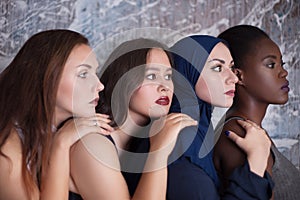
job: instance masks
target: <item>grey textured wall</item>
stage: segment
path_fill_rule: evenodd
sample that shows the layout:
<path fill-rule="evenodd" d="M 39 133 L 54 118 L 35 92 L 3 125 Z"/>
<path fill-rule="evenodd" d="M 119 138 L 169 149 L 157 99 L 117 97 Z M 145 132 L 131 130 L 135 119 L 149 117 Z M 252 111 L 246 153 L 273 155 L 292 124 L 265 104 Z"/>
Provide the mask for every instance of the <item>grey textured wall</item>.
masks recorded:
<path fill-rule="evenodd" d="M 288 158 L 292 160 L 295 165 L 299 166 L 300 152 L 299 148 L 300 122 L 299 112 L 300 94 L 300 55 L 300 0 L 263 0 L 259 1 L 237 0 L 142 0 L 135 1 L 129 0 L 27 0 L 1 0 L 0 5 L 0 71 L 5 67 L 25 41 L 36 32 L 43 30 L 57 28 L 65 28 L 79 31 L 89 38 L 93 46 L 101 44 L 97 51 L 100 57 L 105 57 L 114 47 L 104 42 L 118 34 L 126 33 L 126 31 L 138 28 L 153 27 L 160 27 L 170 31 L 164 31 L 162 35 L 168 38 L 170 43 L 176 41 L 180 36 L 197 33 L 216 35 L 227 28 L 237 24 L 248 24 L 255 25 L 265 30 L 280 47 L 283 54 L 283 60 L 287 62 L 287 67 L 289 74 L 288 78 L 290 82 L 290 98 L 288 104 L 281 106 L 270 106 L 264 121 L 264 125 L 276 143 Z M 152 36 L 151 30 L 145 30 L 142 35 Z M 136 33 L 128 32 L 133 38 Z"/>

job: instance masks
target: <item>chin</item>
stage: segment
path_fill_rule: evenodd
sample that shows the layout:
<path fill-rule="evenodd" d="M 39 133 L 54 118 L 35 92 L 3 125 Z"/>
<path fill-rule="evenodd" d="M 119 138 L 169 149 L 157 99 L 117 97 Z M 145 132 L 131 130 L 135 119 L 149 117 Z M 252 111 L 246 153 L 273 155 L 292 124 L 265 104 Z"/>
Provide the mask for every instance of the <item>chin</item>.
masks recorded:
<path fill-rule="evenodd" d="M 217 104 L 212 104 L 213 106 L 223 108 L 228 108 L 232 106 L 233 102 L 234 101 L 223 101 L 225 102 L 215 103 Z"/>

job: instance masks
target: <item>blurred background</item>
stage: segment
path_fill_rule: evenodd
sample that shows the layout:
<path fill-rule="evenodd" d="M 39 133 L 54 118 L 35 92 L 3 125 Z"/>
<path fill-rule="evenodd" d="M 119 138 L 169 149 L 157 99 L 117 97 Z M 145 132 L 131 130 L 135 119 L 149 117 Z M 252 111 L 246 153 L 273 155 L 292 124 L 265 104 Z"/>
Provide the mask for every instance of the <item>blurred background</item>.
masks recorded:
<path fill-rule="evenodd" d="M 34 34 L 40 31 L 50 29 L 69 29 L 77 31 L 87 36 L 99 57 L 100 64 L 118 43 L 125 40 L 140 37 L 148 37 L 159 40 L 170 46 L 180 38 L 192 34 L 209 34 L 215 36 L 229 27 L 240 24 L 248 24 L 258 26 L 268 33 L 273 40 L 279 45 L 283 55 L 283 61 L 287 62 L 285 66 L 289 73 L 288 77 L 290 84 L 289 102 L 283 106 L 275 105 L 269 107 L 263 125 L 281 152 L 299 168 L 300 164 L 300 150 L 299 146 L 300 136 L 300 115 L 299 111 L 300 97 L 300 55 L 300 0 L 263 0 L 257 1 L 239 0 L 123 0 L 0 0 L 0 72 L 4 69 L 27 39 Z M 214 121 L 218 120 L 225 110 L 217 109 L 214 113 Z"/>

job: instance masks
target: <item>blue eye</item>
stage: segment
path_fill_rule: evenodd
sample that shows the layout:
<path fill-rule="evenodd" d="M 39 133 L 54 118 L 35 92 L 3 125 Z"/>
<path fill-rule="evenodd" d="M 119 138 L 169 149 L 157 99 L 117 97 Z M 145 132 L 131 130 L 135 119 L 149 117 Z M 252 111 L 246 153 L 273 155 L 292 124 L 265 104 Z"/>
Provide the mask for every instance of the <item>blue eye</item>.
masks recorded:
<path fill-rule="evenodd" d="M 156 79 L 156 75 L 154 74 L 150 74 L 146 75 L 146 78 L 149 80 L 155 80 Z"/>

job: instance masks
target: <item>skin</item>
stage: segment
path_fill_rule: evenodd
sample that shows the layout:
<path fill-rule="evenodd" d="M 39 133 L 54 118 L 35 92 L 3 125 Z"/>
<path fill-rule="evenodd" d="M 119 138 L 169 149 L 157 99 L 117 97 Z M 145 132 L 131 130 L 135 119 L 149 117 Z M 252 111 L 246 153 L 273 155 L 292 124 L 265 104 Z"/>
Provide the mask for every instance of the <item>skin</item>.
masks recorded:
<path fill-rule="evenodd" d="M 145 125 L 149 120 L 149 116 L 152 118 L 157 118 L 164 115 L 167 115 L 170 107 L 170 100 L 172 99 L 173 91 L 174 86 L 172 80 L 172 69 L 170 65 L 168 57 L 162 52 L 158 49 L 154 49 L 149 52 L 147 59 L 147 63 L 150 63 L 146 66 L 145 79 L 141 86 L 132 94 L 131 99 L 129 105 L 129 115 L 133 121 L 138 122 L 137 124 Z M 169 99 L 169 103 L 166 105 L 160 105 L 155 102 L 162 97 L 166 97 Z"/>
<path fill-rule="evenodd" d="M 233 60 L 228 48 L 222 43 L 218 43 L 213 49 L 210 54 L 195 87 L 196 93 L 199 98 L 215 106 L 222 107 L 228 107 L 232 105 L 235 89 L 235 85 L 238 81 L 238 77 L 233 73 L 232 68 L 234 64 Z M 270 146 L 270 142 L 263 130 L 254 123 L 250 121 L 238 122 L 243 130 L 249 132 L 249 137 L 244 138 L 237 137 L 234 132 L 230 132 L 229 139 L 231 143 L 235 142 L 248 156 L 244 159 L 248 159 L 251 171 L 261 176 L 263 176 L 266 166 L 266 162 L 268 155 L 264 153 Z M 224 133 L 221 137 L 226 137 Z M 257 141 L 253 140 L 256 136 Z M 255 148 L 260 144 L 259 148 Z"/>
<path fill-rule="evenodd" d="M 95 54 L 92 52 L 90 46 L 82 45 L 74 49 L 71 53 L 66 63 L 62 76 L 62 80 L 58 88 L 57 100 L 56 104 L 57 122 L 58 123 L 70 116 L 74 115 L 75 116 L 87 117 L 95 115 L 95 104 L 94 100 L 98 99 L 98 92 L 104 89 L 103 84 L 99 80 L 96 74 L 96 72 L 98 65 Z"/>
<path fill-rule="evenodd" d="M 271 40 L 267 38 L 263 38 L 256 42 L 255 50 L 249 51 L 251 52 L 244 61 L 245 66 L 236 70 L 236 73 L 239 78 L 237 85 L 237 93 L 236 93 L 238 100 L 226 113 L 226 117 L 240 116 L 242 118 L 251 120 L 261 127 L 261 123 L 264 117 L 269 104 L 283 104 L 287 102 L 288 98 L 288 88 L 282 89 L 284 85 L 288 84 L 287 77 L 288 73 L 283 67 L 282 55 L 277 45 Z M 241 149 L 221 134 L 220 138 L 215 148 L 214 161 L 216 168 L 223 177 L 228 177 L 234 168 L 245 163 L 247 157 Z M 232 120 L 224 125 L 222 132 L 226 130 L 231 130 L 237 133 L 239 136 L 244 137 L 248 135 L 241 127 L 236 120 Z M 274 161 L 272 156 L 270 155 L 267 162 L 267 171 L 272 175 L 272 168 Z M 269 149 L 267 152 L 270 153 Z"/>
<path fill-rule="evenodd" d="M 147 56 L 147 63 L 150 67 L 146 68 L 145 79 L 141 86 L 136 90 L 132 96 L 128 111 L 128 118 L 122 126 L 114 131 L 111 135 L 116 143 L 117 149 L 108 139 L 101 136 L 92 134 L 85 137 L 72 148 L 71 153 L 71 174 L 75 187 L 70 189 L 74 192 L 78 193 L 85 199 L 131 199 L 127 187 L 126 183 L 120 171 L 119 157 L 118 156 L 120 150 L 124 149 L 133 132 L 150 122 L 150 117 L 162 117 L 164 124 L 161 129 L 154 131 L 155 136 L 151 137 L 150 143 L 151 143 L 150 151 L 156 151 L 166 146 L 171 147 L 164 151 L 151 155 L 147 158 L 145 169 L 149 171 L 143 174 L 139 183 L 136 191 L 132 199 L 165 199 L 166 194 L 167 172 L 166 164 L 169 153 L 173 148 L 174 144 L 169 142 L 176 140 L 178 134 L 181 129 L 187 126 L 196 125 L 195 121 L 186 115 L 179 113 L 174 113 L 166 116 L 168 110 L 170 106 L 171 102 L 167 105 L 158 105 L 155 101 L 162 96 L 168 96 L 171 100 L 173 88 L 173 84 L 169 77 L 171 73 L 171 67 L 167 56 L 163 50 L 159 49 L 151 49 Z M 164 167 L 157 169 L 157 166 L 161 166 L 162 162 Z M 88 146 L 89 151 L 85 147 Z M 146 95 L 146 99 L 143 95 Z"/>
<path fill-rule="evenodd" d="M 234 94 L 235 88 L 235 84 L 238 80 L 236 75 L 233 73 L 232 68 L 234 64 L 230 53 L 227 47 L 222 43 L 218 43 L 213 49 L 210 54 L 207 60 L 195 87 L 196 93 L 199 98 L 216 106 L 221 107 L 228 107 L 232 105 Z"/>
<path fill-rule="evenodd" d="M 74 120 L 67 121 L 63 127 L 59 129 L 55 135 L 49 161 L 49 165 L 46 169 L 47 173 L 43 174 L 42 180 L 48 180 L 43 182 L 41 192 L 42 199 L 68 199 L 68 193 L 69 189 L 73 184 L 72 179 L 70 179 L 70 164 L 69 160 L 70 154 L 70 147 L 82 137 L 87 134 L 94 133 L 101 133 L 105 134 L 109 133 L 113 130 L 108 124 L 110 121 L 106 115 L 95 114 L 95 106 L 97 105 L 94 100 L 98 98 L 98 92 L 104 88 L 97 77 L 96 72 L 98 65 L 96 58 L 90 47 L 86 45 L 79 45 L 74 48 L 69 56 L 64 68 L 61 80 L 58 87 L 55 118 L 56 126 L 65 120 L 73 116 L 75 117 Z M 98 121 L 97 126 L 95 126 L 95 121 Z"/>

